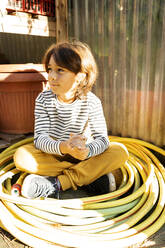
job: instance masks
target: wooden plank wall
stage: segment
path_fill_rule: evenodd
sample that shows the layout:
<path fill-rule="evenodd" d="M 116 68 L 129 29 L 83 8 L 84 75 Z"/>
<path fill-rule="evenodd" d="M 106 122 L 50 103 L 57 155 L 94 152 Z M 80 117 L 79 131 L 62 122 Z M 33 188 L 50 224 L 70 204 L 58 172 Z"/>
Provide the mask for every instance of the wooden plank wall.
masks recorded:
<path fill-rule="evenodd" d="M 57 41 L 67 40 L 68 38 L 68 17 L 67 12 L 68 14 L 67 4 L 67 0 L 56 0 L 56 37 Z"/>

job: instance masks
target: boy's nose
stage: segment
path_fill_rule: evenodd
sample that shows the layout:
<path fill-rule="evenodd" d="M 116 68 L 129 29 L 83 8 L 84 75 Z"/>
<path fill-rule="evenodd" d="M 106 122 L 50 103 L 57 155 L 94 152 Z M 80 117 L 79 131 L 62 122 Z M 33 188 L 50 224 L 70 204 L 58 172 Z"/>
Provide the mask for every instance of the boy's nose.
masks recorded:
<path fill-rule="evenodd" d="M 51 72 L 49 76 L 50 76 L 50 79 L 54 80 L 58 77 L 57 76 L 55 72 Z"/>

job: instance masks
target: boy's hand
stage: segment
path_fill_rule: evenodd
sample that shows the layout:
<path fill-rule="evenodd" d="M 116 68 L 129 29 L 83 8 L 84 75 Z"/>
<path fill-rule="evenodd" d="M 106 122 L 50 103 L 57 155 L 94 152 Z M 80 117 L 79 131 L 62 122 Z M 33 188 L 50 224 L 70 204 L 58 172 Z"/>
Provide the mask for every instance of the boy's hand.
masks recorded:
<path fill-rule="evenodd" d="M 79 149 L 79 148 L 76 147 L 72 148 L 72 146 L 69 152 L 70 155 L 75 158 L 81 160 L 85 160 L 87 157 L 89 153 L 89 148 L 87 147 Z"/>
<path fill-rule="evenodd" d="M 71 133 L 70 136 L 69 140 L 68 140 L 70 144 L 70 146 L 74 147 L 72 148 L 77 147 L 79 149 L 86 147 L 86 138 L 85 136 Z"/>
<path fill-rule="evenodd" d="M 73 157 L 80 160 L 85 160 L 87 157 L 89 152 L 89 148 L 87 147 L 86 146 L 86 138 L 82 135 L 75 134 L 71 134 L 69 139 L 66 141 L 61 142 L 60 147 L 61 152 L 64 154 L 69 154 Z"/>

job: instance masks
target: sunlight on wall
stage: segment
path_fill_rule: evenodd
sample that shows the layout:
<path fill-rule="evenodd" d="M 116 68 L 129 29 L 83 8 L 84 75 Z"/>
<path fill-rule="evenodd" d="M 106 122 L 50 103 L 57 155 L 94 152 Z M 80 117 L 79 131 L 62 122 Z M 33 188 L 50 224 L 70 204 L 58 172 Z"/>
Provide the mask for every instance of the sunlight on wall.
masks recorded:
<path fill-rule="evenodd" d="M 99 77 L 93 90 L 100 98 L 103 104 L 106 119 L 109 133 L 115 135 L 127 136 L 137 138 L 148 141 L 160 146 L 165 146 L 165 120 L 164 116 L 165 104 L 165 58 L 164 54 L 165 48 L 165 4 L 163 0 L 159 1 L 150 0 L 142 1 L 110 1 L 106 0 L 102 1 L 97 0 L 93 1 L 87 0 L 83 1 L 73 0 L 68 0 L 69 12 L 69 36 L 77 38 L 89 44 L 94 54 L 98 64 L 99 70 Z"/>

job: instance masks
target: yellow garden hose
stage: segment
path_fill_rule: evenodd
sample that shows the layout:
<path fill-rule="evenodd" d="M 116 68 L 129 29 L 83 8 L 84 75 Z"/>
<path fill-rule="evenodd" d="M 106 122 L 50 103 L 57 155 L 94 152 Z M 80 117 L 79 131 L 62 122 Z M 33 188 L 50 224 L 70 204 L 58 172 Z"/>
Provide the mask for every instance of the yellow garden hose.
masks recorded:
<path fill-rule="evenodd" d="M 63 200 L 47 198 L 27 199 L 21 196 L 19 190 L 26 174 L 17 170 L 13 162 L 13 156 L 17 148 L 24 144 L 33 142 L 33 138 L 29 138 L 19 142 L 9 147 L 0 154 L 0 226 L 9 232 L 19 240 L 32 247 L 41 247 L 46 248 L 53 247 L 73 247 L 82 248 L 87 247 L 91 248 L 110 247 L 120 248 L 130 246 L 143 241 L 159 230 L 165 223 L 165 169 L 158 159 L 151 151 L 154 151 L 165 156 L 164 150 L 149 143 L 135 139 L 110 136 L 110 141 L 123 143 L 127 148 L 130 154 L 128 162 L 121 168 L 123 179 L 121 184 L 115 192 L 97 196 Z M 13 185 L 13 178 L 17 177 L 16 181 Z"/>

